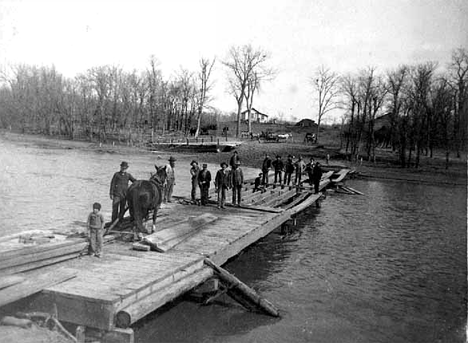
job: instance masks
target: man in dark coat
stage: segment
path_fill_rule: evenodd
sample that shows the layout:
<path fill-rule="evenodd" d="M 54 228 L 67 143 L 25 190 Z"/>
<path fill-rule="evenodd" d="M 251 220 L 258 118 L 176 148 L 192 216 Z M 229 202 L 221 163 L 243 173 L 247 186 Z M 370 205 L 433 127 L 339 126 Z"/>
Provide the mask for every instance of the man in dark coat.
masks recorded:
<path fill-rule="evenodd" d="M 244 181 L 243 171 L 240 167 L 240 162 L 237 162 L 232 170 L 231 169 L 230 176 L 230 184 L 232 188 L 232 201 L 234 206 L 240 206 L 241 204 L 242 189 Z"/>
<path fill-rule="evenodd" d="M 274 177 L 274 183 L 276 183 L 279 181 L 280 185 L 282 182 L 282 172 L 284 168 L 284 165 L 280 155 L 276 155 L 276 160 L 272 162 L 272 166 L 273 166 L 275 172 Z"/>
<path fill-rule="evenodd" d="M 211 180 L 211 175 L 210 171 L 207 170 L 207 164 L 203 164 L 202 166 L 202 170 L 199 172 L 198 177 L 198 181 L 200 189 L 201 197 L 201 201 L 200 201 L 202 206 L 206 206 L 208 202 L 208 197 Z"/>
<path fill-rule="evenodd" d="M 289 155 L 285 164 L 284 169 L 285 167 L 284 179 L 284 183 L 285 185 L 289 185 L 291 181 L 292 172 L 293 173 L 295 168 L 294 167 L 293 156 L 291 155 Z"/>
<path fill-rule="evenodd" d="M 322 176 L 323 173 L 319 162 L 316 162 L 313 168 L 312 174 L 312 178 L 314 186 L 315 194 L 319 193 L 319 187 Z"/>
<path fill-rule="evenodd" d="M 112 201 L 112 223 L 119 217 L 119 221 L 122 221 L 125 211 L 126 201 L 126 197 L 128 186 L 129 181 L 134 182 L 137 180 L 130 174 L 125 171 L 128 169 L 128 163 L 124 161 L 120 164 L 120 171 L 115 173 L 111 181 L 110 188 L 110 197 Z"/>
<path fill-rule="evenodd" d="M 231 155 L 229 166 L 232 168 L 234 168 L 238 161 L 240 164 L 240 159 L 238 155 L 238 152 L 236 151 L 235 150 L 232 156 Z"/>
<path fill-rule="evenodd" d="M 230 179 L 229 172 L 227 169 L 227 163 L 223 162 L 220 164 L 221 168 L 217 173 L 215 179 L 215 185 L 216 189 L 215 189 L 218 195 L 218 208 L 224 208 L 226 197 L 226 190 L 231 187 L 230 186 Z"/>
<path fill-rule="evenodd" d="M 265 154 L 265 157 L 263 161 L 262 168 L 262 184 L 266 186 L 264 187 L 267 187 L 269 182 L 268 174 L 272 164 L 272 162 L 268 154 Z"/>

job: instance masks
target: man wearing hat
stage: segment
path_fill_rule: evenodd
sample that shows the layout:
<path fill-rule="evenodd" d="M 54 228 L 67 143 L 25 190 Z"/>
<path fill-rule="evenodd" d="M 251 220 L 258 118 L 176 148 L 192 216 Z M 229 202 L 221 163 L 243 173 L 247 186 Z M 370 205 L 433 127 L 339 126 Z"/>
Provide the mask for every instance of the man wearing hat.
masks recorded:
<path fill-rule="evenodd" d="M 192 203 L 196 204 L 196 191 L 198 187 L 198 178 L 200 170 L 198 163 L 196 160 L 192 160 L 191 164 L 190 162 L 191 167 L 190 171 L 192 184 L 191 197 L 191 199 Z"/>
<path fill-rule="evenodd" d="M 164 187 L 164 197 L 163 202 L 167 202 L 170 203 L 172 202 L 172 198 L 173 188 L 175 184 L 175 163 L 176 159 L 172 156 L 170 156 L 169 160 L 169 164 L 166 165 L 166 170 L 167 176 L 166 181 Z"/>
<path fill-rule="evenodd" d="M 128 188 L 129 181 L 134 182 L 137 180 L 129 173 L 125 171 L 128 169 L 128 163 L 124 161 L 120 164 L 120 171 L 115 173 L 111 181 L 110 188 L 110 198 L 112 201 L 112 223 L 118 218 L 121 222 L 125 213 L 126 200 L 126 196 Z"/>
<path fill-rule="evenodd" d="M 229 164 L 231 168 L 235 168 L 234 167 L 238 161 L 239 163 L 240 161 L 240 157 L 239 159 L 238 153 L 239 152 L 235 151 L 234 152 L 230 159 L 230 163 Z"/>
<path fill-rule="evenodd" d="M 202 206 L 206 206 L 208 202 L 208 198 L 210 185 L 211 181 L 211 175 L 210 171 L 207 170 L 207 164 L 202 164 L 202 169 L 199 173 L 198 177 L 198 181 L 200 189 L 201 195 L 201 201 L 200 201 Z"/>
<path fill-rule="evenodd" d="M 280 185 L 282 182 L 282 172 L 284 168 L 284 165 L 280 155 L 277 155 L 275 160 L 272 162 L 272 166 L 273 166 L 275 172 L 274 177 L 274 181 L 275 185 L 279 180 Z"/>
<path fill-rule="evenodd" d="M 291 181 L 292 172 L 293 173 L 295 168 L 294 167 L 293 156 L 289 154 L 286 162 L 284 166 L 285 171 L 284 174 L 284 183 L 285 185 L 289 185 Z"/>
<path fill-rule="evenodd" d="M 226 190 L 231 187 L 230 186 L 230 181 L 229 172 L 227 169 L 227 163 L 223 162 L 220 164 L 221 168 L 217 173 L 215 179 L 215 191 L 217 192 L 218 196 L 218 208 L 224 208 L 226 197 Z"/>
<path fill-rule="evenodd" d="M 240 206 L 241 202 L 242 189 L 244 180 L 242 168 L 241 170 L 240 165 L 240 161 L 237 161 L 231 171 L 230 176 L 230 184 L 232 188 L 232 201 L 234 206 Z"/>

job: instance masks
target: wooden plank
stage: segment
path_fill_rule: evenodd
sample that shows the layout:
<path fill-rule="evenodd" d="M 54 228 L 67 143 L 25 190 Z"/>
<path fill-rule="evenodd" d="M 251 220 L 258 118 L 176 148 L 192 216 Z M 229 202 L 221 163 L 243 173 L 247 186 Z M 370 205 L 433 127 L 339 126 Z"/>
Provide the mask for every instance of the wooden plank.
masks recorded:
<path fill-rule="evenodd" d="M 8 276 L 4 276 L 0 277 L 0 289 L 2 289 L 19 283 L 25 280 L 25 278 L 21 276 L 17 275 L 6 275 Z"/>
<path fill-rule="evenodd" d="M 282 208 L 286 210 L 295 206 L 302 201 L 308 196 L 311 194 L 308 192 L 304 192 L 298 195 L 292 202 L 287 204 L 288 205 L 283 205 Z"/>
<path fill-rule="evenodd" d="M 34 278 L 27 279 L 20 283 L 10 287 L 0 290 L 0 307 L 39 292 L 45 288 L 72 278 L 76 276 L 76 271 L 62 268 L 55 271 L 41 274 Z"/>
<path fill-rule="evenodd" d="M 116 326 L 125 328 L 129 326 L 161 306 L 174 299 L 183 293 L 195 287 L 213 276 L 213 270 L 208 267 L 204 267 L 200 270 L 196 271 L 171 285 L 172 286 L 161 290 L 160 292 L 155 292 L 144 298 L 122 309 L 117 313 L 116 320 Z"/>
<path fill-rule="evenodd" d="M 25 245 L 25 246 L 18 249 L 11 250 L 0 253 L 0 265 L 3 266 L 6 261 L 13 259 L 18 259 L 25 255 L 38 254 L 36 253 L 47 252 L 52 251 L 52 250 L 64 247 L 81 243 L 88 241 L 84 239 L 71 239 L 59 242 L 46 243 L 36 246 L 29 246 Z"/>
<path fill-rule="evenodd" d="M 76 258 L 80 256 L 80 252 L 76 252 L 70 254 L 58 256 L 53 258 L 45 259 L 40 261 L 24 264 L 3 269 L 1 271 L 2 275 L 12 274 L 31 270 L 61 262 Z"/>
<path fill-rule="evenodd" d="M 287 211 L 291 216 L 296 214 L 302 211 L 308 207 L 309 207 L 319 199 L 321 195 L 321 193 L 317 193 L 319 194 L 314 194 L 309 196 L 309 197 L 299 204 L 287 210 Z"/>

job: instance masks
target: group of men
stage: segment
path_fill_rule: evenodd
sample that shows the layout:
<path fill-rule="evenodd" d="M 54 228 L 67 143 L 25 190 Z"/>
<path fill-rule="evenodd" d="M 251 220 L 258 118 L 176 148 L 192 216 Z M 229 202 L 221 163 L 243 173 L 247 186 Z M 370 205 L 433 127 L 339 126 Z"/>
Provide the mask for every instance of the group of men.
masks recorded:
<path fill-rule="evenodd" d="M 309 178 L 309 183 L 314 185 L 315 193 L 318 193 L 322 172 L 320 165 L 312 156 L 309 162 L 305 163 L 300 155 L 295 161 L 293 155 L 289 155 L 284 163 L 279 154 L 274 161 L 266 153 L 262 166 L 262 171 L 255 181 L 255 191 L 269 186 L 269 171 L 274 170 L 274 184 L 285 185 L 290 185 L 292 181 L 292 175 L 295 174 L 293 185 L 300 185 L 302 181 L 302 175 L 306 172 Z M 238 152 L 235 150 L 228 164 L 222 161 L 214 179 L 214 184 L 217 195 L 217 206 L 222 209 L 225 207 L 227 189 L 232 189 L 232 201 L 234 206 L 240 206 L 242 198 L 242 192 L 244 177 Z M 113 175 L 110 187 L 110 197 L 112 201 L 112 222 L 118 219 L 122 221 L 126 208 L 126 195 L 129 183 L 137 181 L 128 171 L 129 165 L 124 160 L 120 165 L 120 170 Z M 190 164 L 191 184 L 191 199 L 192 203 L 204 206 L 208 205 L 209 191 L 212 180 L 211 174 L 206 163 L 202 164 L 201 168 L 196 160 L 192 160 Z M 163 202 L 171 203 L 173 190 L 175 183 L 175 175 L 174 171 L 176 159 L 171 155 L 166 166 L 167 179 L 164 184 L 163 197 Z M 200 191 L 200 202 L 196 199 L 198 187 Z"/>
<path fill-rule="evenodd" d="M 217 171 L 214 182 L 215 188 L 218 198 L 217 203 L 217 207 L 221 209 L 225 209 L 226 195 L 227 189 L 232 189 L 232 201 L 234 206 L 240 206 L 242 195 L 242 188 L 244 181 L 243 171 L 240 167 L 241 162 L 236 150 L 228 163 L 232 169 L 228 170 L 228 165 L 225 161 L 220 164 L 221 168 Z M 210 184 L 212 180 L 210 171 L 207 170 L 207 164 L 202 164 L 202 169 L 200 169 L 196 160 L 191 161 L 191 167 L 190 171 L 192 184 L 191 197 L 191 201 L 195 204 L 197 203 L 196 196 L 197 188 L 200 188 L 201 199 L 199 205 L 206 206 L 208 202 Z"/>
<path fill-rule="evenodd" d="M 274 184 L 285 185 L 290 185 L 293 173 L 295 174 L 293 185 L 300 185 L 302 181 L 302 174 L 307 173 L 310 185 L 314 185 L 315 194 L 319 192 L 320 181 L 323 173 L 319 162 L 315 161 L 313 157 L 311 157 L 309 162 L 305 163 L 302 158 L 302 156 L 298 156 L 297 160 L 294 160 L 294 156 L 288 155 L 286 162 L 283 161 L 280 155 L 276 155 L 276 159 L 272 160 L 268 154 L 266 154 L 262 164 L 262 173 L 260 173 L 257 183 L 266 187 L 269 185 L 269 177 L 268 175 L 270 170 L 274 170 Z"/>

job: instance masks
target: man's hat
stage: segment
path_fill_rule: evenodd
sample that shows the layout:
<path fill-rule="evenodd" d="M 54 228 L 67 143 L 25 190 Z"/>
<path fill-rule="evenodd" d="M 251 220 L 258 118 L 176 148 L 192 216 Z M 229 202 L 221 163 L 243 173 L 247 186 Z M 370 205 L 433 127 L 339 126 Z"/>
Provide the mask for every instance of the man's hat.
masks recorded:
<path fill-rule="evenodd" d="M 237 154 L 238 154 L 237 150 L 236 150 L 232 153 Z"/>
<path fill-rule="evenodd" d="M 120 165 L 120 166 L 124 168 L 128 168 L 129 166 L 127 162 L 126 161 L 122 161 Z"/>
<path fill-rule="evenodd" d="M 202 165 L 203 168 L 207 167 L 207 164 L 205 163 L 203 164 Z"/>
<path fill-rule="evenodd" d="M 190 164 L 191 165 L 195 163 L 195 164 L 199 164 L 198 163 L 196 160 L 192 160 Z"/>
<path fill-rule="evenodd" d="M 259 173 L 259 176 L 262 176 L 263 174 L 264 173 Z"/>
<path fill-rule="evenodd" d="M 222 167 L 223 167 L 223 165 L 227 167 L 229 165 L 225 162 L 223 162 L 219 165 Z"/>
<path fill-rule="evenodd" d="M 172 156 L 171 155 L 168 161 L 172 162 L 177 160 Z"/>

